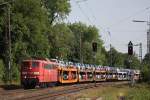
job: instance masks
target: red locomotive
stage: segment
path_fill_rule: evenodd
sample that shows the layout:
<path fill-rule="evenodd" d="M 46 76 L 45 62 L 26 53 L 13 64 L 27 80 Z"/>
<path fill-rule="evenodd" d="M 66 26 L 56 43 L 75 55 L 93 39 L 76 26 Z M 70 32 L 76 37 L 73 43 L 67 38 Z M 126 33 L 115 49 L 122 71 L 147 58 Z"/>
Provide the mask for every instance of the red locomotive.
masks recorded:
<path fill-rule="evenodd" d="M 25 88 L 33 88 L 37 85 L 39 85 L 41 87 L 49 86 L 52 83 L 56 83 L 58 79 L 58 65 L 57 63 L 46 60 L 34 60 L 30 59 L 32 60 L 25 60 L 22 62 L 21 69 L 21 83 L 24 87 Z"/>

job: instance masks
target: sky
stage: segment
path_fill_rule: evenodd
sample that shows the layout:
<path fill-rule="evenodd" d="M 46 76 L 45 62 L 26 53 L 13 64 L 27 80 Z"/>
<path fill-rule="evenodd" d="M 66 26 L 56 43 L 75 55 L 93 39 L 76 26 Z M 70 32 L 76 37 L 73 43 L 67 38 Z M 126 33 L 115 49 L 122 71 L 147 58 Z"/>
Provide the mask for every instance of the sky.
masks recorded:
<path fill-rule="evenodd" d="M 146 22 L 144 23 L 133 22 L 133 20 L 135 20 L 150 21 L 150 0 L 70 0 L 71 4 L 71 14 L 70 12 L 68 19 L 67 17 L 67 21 L 72 23 L 81 21 L 82 22 L 89 25 L 95 25 L 99 30 L 99 35 L 100 33 L 102 40 L 103 38 L 104 45 L 107 51 L 109 49 L 109 45 L 112 44 L 112 46 L 116 48 L 119 52 L 127 53 L 127 44 L 131 41 L 135 44 L 139 44 L 141 41 L 143 50 L 143 56 L 146 54 L 147 50 L 147 35 L 146 37 L 148 26 Z M 139 48 L 137 45 L 134 49 L 135 53 L 139 54 Z"/>

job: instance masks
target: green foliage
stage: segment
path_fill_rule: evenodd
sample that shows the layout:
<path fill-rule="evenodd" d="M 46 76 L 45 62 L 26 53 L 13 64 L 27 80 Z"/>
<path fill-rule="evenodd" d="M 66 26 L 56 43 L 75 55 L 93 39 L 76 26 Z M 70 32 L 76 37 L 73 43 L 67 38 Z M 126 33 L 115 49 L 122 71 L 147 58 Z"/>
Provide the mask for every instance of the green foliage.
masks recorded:
<path fill-rule="evenodd" d="M 150 53 L 149 53 L 147 54 L 146 54 L 143 60 L 143 64 L 148 65 L 150 65 Z"/>
<path fill-rule="evenodd" d="M 141 64 L 138 58 L 134 55 L 129 57 L 127 53 L 125 56 L 124 65 L 126 68 L 139 69 L 140 69 L 141 65 Z"/>
<path fill-rule="evenodd" d="M 105 55 L 101 52 L 102 50 L 100 49 L 105 48 L 101 45 L 103 45 L 103 43 L 100 36 L 99 35 L 98 29 L 94 26 L 88 26 L 80 22 L 78 23 L 70 24 L 68 25 L 73 33 L 75 38 L 74 43 L 74 45 L 72 47 L 72 53 L 73 51 L 72 57 L 72 61 L 75 61 L 80 62 L 80 61 L 84 63 L 99 64 L 103 64 L 103 62 L 101 62 L 105 59 Z M 92 49 L 92 42 L 96 41 L 98 45 L 98 49 L 95 55 L 96 55 L 96 56 L 95 60 L 94 57 Z"/>
<path fill-rule="evenodd" d="M 143 65 L 142 68 L 142 80 L 145 82 L 150 82 L 150 74 L 149 76 L 150 69 L 148 65 Z"/>
<path fill-rule="evenodd" d="M 4 64 L 2 60 L 0 58 L 0 83 L 2 81 L 4 74 Z"/>
<path fill-rule="evenodd" d="M 50 54 L 51 57 L 55 57 L 57 56 L 58 58 L 66 60 L 70 58 L 68 57 L 70 57 L 72 52 L 71 48 L 74 44 L 74 40 L 75 41 L 73 33 L 71 31 L 68 26 L 63 23 L 61 24 L 57 24 L 53 26 L 52 27 L 51 31 L 49 35 L 49 39 L 50 43 L 52 46 Z"/>
<path fill-rule="evenodd" d="M 20 72 L 19 65 L 15 63 L 13 63 L 13 65 L 11 69 L 11 77 L 13 81 L 18 82 L 20 78 Z"/>
<path fill-rule="evenodd" d="M 47 10 L 47 14 L 48 14 L 50 24 L 53 24 L 55 21 L 66 18 L 66 17 L 69 13 L 71 11 L 70 8 L 71 8 L 70 4 L 70 0 L 41 0 L 44 6 Z"/>
<path fill-rule="evenodd" d="M 12 25 L 13 24 L 14 24 L 12 28 L 12 39 L 15 45 L 14 44 L 14 49 L 18 50 L 18 51 L 22 51 L 23 50 L 26 55 L 35 56 L 44 56 L 44 57 L 48 56 L 49 52 L 49 47 L 48 40 L 46 34 L 48 30 L 48 26 L 47 28 L 48 23 L 47 22 L 48 18 L 45 10 L 41 8 L 40 0 L 17 0 L 15 4 L 14 5 L 14 11 L 15 13 L 12 19 L 13 19 Z M 18 46 L 20 44 L 22 46 Z M 17 42 L 17 44 L 15 44 L 16 42 Z M 18 41 L 20 43 L 18 44 Z M 17 49 L 22 49 L 20 50 Z M 35 50 L 36 48 L 36 52 Z M 20 48 L 17 48 L 18 47 Z"/>
<path fill-rule="evenodd" d="M 51 44 L 52 44 L 50 41 L 52 38 L 49 39 L 49 34 L 51 34 L 55 32 L 54 30 L 51 30 L 51 27 L 55 27 L 56 26 L 51 26 L 52 23 L 59 19 L 62 19 L 68 15 L 70 11 L 70 2 L 67 0 L 15 0 L 14 2 L 10 4 L 11 6 L 11 33 L 12 53 L 12 63 L 11 70 L 13 70 L 11 74 L 13 78 L 11 78 L 15 80 L 19 79 L 19 64 L 21 60 L 27 57 L 37 56 L 40 57 L 50 57 L 51 52 L 52 48 Z M 0 44 L 0 58 L 2 58 L 6 67 L 5 66 L 4 73 L 6 77 L 8 74 L 8 44 L 5 43 L 8 41 L 6 33 L 8 33 L 7 24 L 8 19 L 7 12 L 7 7 L 4 6 L 0 11 Z M 6 2 L 9 0 L 0 0 L 0 3 Z M 8 79 L 5 77 L 4 79 L 7 83 Z M 62 52 L 66 52 L 66 47 L 64 47 L 65 51 Z M 56 32 L 59 33 L 59 30 Z M 68 34 L 67 32 L 64 34 Z M 70 40 L 65 40 L 68 41 Z M 65 41 L 64 44 L 66 43 Z"/>
<path fill-rule="evenodd" d="M 109 64 L 109 66 L 123 67 L 126 67 L 124 65 L 124 61 L 126 58 L 125 59 L 126 54 L 121 53 L 117 51 L 113 46 L 110 51 L 108 51 L 107 55 L 106 53 L 107 59 L 107 64 Z"/>
<path fill-rule="evenodd" d="M 126 98 L 126 100 L 150 100 L 150 93 L 149 86 L 147 84 L 143 84 L 138 86 L 137 86 L 134 88 L 130 88 L 130 92 L 129 90 L 127 97 Z"/>
<path fill-rule="evenodd" d="M 140 69 L 141 65 L 139 59 L 136 57 L 134 56 L 130 59 L 132 59 L 131 66 L 130 64 L 131 68 L 136 69 Z"/>
<path fill-rule="evenodd" d="M 102 53 L 101 52 L 102 47 L 104 51 L 105 51 L 103 46 L 101 45 L 103 44 L 102 41 L 99 36 L 98 30 L 96 27 L 92 26 L 88 26 L 84 24 L 79 22 L 80 23 L 69 24 L 67 25 L 63 23 L 59 24 L 55 24 L 53 27 L 52 25 L 49 36 L 49 41 L 52 47 L 50 51 L 51 51 L 50 53 L 51 57 L 56 57 L 56 56 L 60 59 L 62 59 L 76 62 L 80 62 L 80 59 L 82 59 L 84 63 L 92 63 L 103 64 L 103 62 L 105 59 L 105 55 Z M 98 43 L 98 50 L 96 54 L 96 60 L 94 60 L 93 55 L 92 46 L 92 42 L 95 41 Z M 82 54 L 82 58 L 80 58 L 80 53 Z"/>
<path fill-rule="evenodd" d="M 110 51 L 109 51 L 107 56 L 108 58 L 108 62 L 106 62 L 110 65 L 108 66 L 118 66 L 118 67 L 122 65 L 117 63 L 119 63 L 120 60 L 121 62 L 122 56 L 120 56 L 120 55 L 116 49 L 112 47 Z"/>
<path fill-rule="evenodd" d="M 13 16 L 11 17 L 12 23 L 12 33 L 11 31 L 12 37 L 12 44 L 13 60 L 14 62 L 12 68 L 12 80 L 14 77 L 14 80 L 18 80 L 19 76 L 18 72 L 19 66 L 16 64 L 19 64 L 22 59 L 26 57 L 36 56 L 41 57 L 47 57 L 49 54 L 49 50 L 50 46 L 48 42 L 48 38 L 47 38 L 46 34 L 48 31 L 48 18 L 45 10 L 41 7 L 40 0 L 16 0 L 13 6 L 12 7 L 12 14 Z"/>
<path fill-rule="evenodd" d="M 150 54 L 146 54 L 143 60 L 142 67 L 142 78 L 144 82 L 150 82 L 150 74 L 149 76 L 150 68 Z"/>
<path fill-rule="evenodd" d="M 106 64 L 109 64 L 109 66 L 121 67 L 126 68 L 136 69 L 140 69 L 141 65 L 139 59 L 134 55 L 130 56 L 126 53 L 122 53 L 118 52 L 115 48 L 112 47 L 110 52 L 109 50 L 106 54 L 107 60 Z"/>

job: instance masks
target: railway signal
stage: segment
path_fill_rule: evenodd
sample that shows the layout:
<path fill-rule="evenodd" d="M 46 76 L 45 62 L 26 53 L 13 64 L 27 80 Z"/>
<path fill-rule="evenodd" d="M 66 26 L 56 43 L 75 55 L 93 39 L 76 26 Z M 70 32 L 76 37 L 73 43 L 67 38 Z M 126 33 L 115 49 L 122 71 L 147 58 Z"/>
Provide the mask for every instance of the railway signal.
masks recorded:
<path fill-rule="evenodd" d="M 128 55 L 133 55 L 133 43 L 130 41 L 128 45 Z"/>
<path fill-rule="evenodd" d="M 92 43 L 93 52 L 97 52 L 97 43 L 95 42 Z"/>

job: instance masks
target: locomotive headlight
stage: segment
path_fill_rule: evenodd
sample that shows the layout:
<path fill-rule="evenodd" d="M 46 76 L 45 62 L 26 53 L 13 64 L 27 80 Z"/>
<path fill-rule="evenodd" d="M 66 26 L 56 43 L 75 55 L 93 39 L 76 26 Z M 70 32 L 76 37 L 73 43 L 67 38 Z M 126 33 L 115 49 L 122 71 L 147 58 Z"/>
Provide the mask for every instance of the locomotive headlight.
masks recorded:
<path fill-rule="evenodd" d="M 33 72 L 34 75 L 39 75 L 41 73 L 37 72 Z"/>

